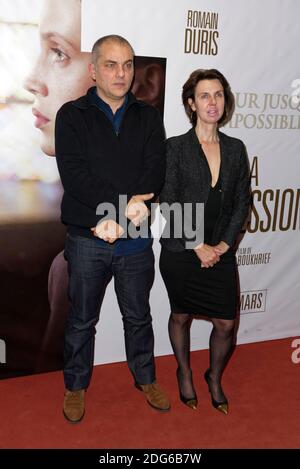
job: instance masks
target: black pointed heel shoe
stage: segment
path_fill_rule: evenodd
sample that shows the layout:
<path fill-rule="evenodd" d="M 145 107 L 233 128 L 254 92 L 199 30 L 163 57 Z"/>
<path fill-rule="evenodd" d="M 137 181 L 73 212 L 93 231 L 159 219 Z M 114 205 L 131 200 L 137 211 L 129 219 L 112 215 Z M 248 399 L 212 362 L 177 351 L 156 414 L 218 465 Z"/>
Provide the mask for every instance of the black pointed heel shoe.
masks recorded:
<path fill-rule="evenodd" d="M 182 402 L 190 408 L 194 410 L 198 409 L 197 408 L 198 402 L 196 392 L 195 394 L 192 398 L 188 398 L 183 395 L 180 389 L 180 381 L 179 374 L 180 372 L 178 367 L 176 373 L 178 383 L 179 391 L 179 395 L 181 402 Z"/>
<path fill-rule="evenodd" d="M 209 374 L 210 370 L 208 369 L 207 369 L 204 375 L 205 380 L 208 386 L 208 390 L 210 393 L 211 394 L 211 398 L 212 406 L 219 411 L 226 415 L 227 415 L 229 411 L 228 406 L 228 402 L 226 398 L 225 399 L 225 400 L 220 402 L 215 400 L 212 396 L 211 390 L 210 387 L 210 378 Z"/>

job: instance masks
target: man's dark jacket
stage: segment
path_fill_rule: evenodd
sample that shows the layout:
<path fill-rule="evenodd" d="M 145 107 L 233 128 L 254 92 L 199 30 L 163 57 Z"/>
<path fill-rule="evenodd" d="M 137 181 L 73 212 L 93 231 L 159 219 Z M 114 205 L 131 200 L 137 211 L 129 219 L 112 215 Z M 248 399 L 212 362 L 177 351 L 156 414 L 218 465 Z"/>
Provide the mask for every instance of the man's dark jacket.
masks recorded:
<path fill-rule="evenodd" d="M 101 217 L 95 214 L 97 207 L 100 203 L 107 202 L 114 204 L 118 212 L 119 195 L 126 195 L 128 201 L 132 195 L 154 193 L 153 201 L 163 186 L 165 174 L 165 136 L 162 121 L 158 111 L 153 107 L 135 99 L 133 95 L 129 92 L 127 105 L 118 135 L 106 115 L 95 104 L 92 96 L 93 88 L 90 88 L 86 95 L 74 101 L 64 104 L 57 113 L 55 129 L 55 145 L 57 163 L 64 190 L 61 208 L 62 216 L 62 222 L 68 225 L 73 231 L 87 236 L 91 235 L 90 228 L 95 226 Z"/>
<path fill-rule="evenodd" d="M 221 160 L 220 174 L 221 188 L 221 204 L 220 213 L 213 232 L 213 244 L 218 244 L 223 239 L 229 246 L 233 246 L 242 227 L 249 210 L 250 195 L 249 186 L 249 164 L 244 145 L 241 140 L 228 136 L 222 132 L 218 132 L 220 142 Z M 183 207 L 184 203 L 205 203 L 208 199 L 211 183 L 211 175 L 207 160 L 198 139 L 194 127 L 185 134 L 167 139 L 167 167 L 165 184 L 160 196 L 160 202 L 171 204 L 178 202 Z M 161 238 L 162 245 L 170 251 L 183 251 L 186 247 L 186 239 L 184 235 L 180 238 L 174 238 L 174 225 L 171 218 L 171 224 L 169 228 L 172 235 L 168 238 Z M 192 220 L 193 226 L 195 221 L 194 216 Z"/>

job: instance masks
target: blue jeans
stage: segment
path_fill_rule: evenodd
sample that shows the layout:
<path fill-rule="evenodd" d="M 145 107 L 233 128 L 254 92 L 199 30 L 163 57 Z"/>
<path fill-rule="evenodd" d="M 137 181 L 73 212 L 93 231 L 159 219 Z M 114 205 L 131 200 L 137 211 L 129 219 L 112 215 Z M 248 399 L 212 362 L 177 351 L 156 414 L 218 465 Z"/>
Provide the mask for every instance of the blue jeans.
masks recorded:
<path fill-rule="evenodd" d="M 90 382 L 93 366 L 94 357 L 95 327 L 99 319 L 100 310 L 106 287 L 114 275 L 115 290 L 123 321 L 127 362 L 136 382 L 140 384 L 149 384 L 155 381 L 154 348 L 154 341 L 149 301 L 149 297 L 154 278 L 154 258 L 152 246 L 139 253 L 125 256 L 114 256 L 114 246 L 109 245 L 105 248 L 101 248 L 96 240 L 74 235 L 67 235 L 65 250 L 65 257 L 68 262 L 69 280 L 69 297 L 71 306 L 67 320 L 65 334 L 64 357 L 64 378 L 66 388 L 70 390 L 86 389 Z"/>

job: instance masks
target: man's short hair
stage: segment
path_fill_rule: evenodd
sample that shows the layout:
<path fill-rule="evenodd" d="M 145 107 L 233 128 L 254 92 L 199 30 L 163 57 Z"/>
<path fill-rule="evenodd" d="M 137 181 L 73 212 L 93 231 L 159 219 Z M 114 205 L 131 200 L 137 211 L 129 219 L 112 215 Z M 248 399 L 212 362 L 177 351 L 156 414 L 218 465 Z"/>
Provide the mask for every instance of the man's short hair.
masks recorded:
<path fill-rule="evenodd" d="M 100 38 L 95 42 L 92 48 L 92 61 L 94 65 L 96 65 L 98 58 L 100 54 L 100 49 L 103 44 L 107 42 L 111 42 L 116 43 L 120 45 L 126 46 L 132 51 L 133 57 L 134 55 L 134 50 L 128 40 L 121 36 L 111 34 L 113 35 L 107 35 Z"/>

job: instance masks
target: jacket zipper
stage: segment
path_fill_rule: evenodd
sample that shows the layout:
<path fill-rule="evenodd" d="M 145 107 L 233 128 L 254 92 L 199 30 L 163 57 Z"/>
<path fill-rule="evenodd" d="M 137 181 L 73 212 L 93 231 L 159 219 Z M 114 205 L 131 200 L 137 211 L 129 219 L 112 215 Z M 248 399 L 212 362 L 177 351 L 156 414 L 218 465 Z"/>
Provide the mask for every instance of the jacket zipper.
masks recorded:
<path fill-rule="evenodd" d="M 101 112 L 102 112 L 107 120 L 110 124 L 114 133 L 114 134 L 118 139 L 119 141 L 120 135 L 120 131 L 123 124 L 123 121 L 127 112 L 128 109 L 134 104 L 136 103 L 132 102 L 130 103 L 129 103 L 124 112 L 119 130 L 118 133 L 115 129 L 113 124 L 106 114 L 97 104 L 93 103 L 91 104 L 94 106 Z"/>

